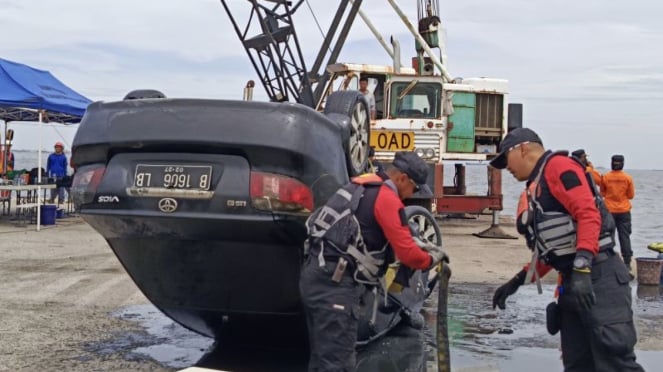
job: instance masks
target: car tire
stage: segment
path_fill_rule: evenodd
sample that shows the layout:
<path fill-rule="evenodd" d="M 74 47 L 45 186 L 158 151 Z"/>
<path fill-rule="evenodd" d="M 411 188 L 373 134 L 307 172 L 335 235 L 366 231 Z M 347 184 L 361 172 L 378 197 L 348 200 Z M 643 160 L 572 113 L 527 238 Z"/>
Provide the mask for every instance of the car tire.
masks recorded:
<path fill-rule="evenodd" d="M 422 240 L 431 242 L 437 245 L 442 245 L 442 236 L 441 231 L 433 214 L 427 209 L 423 207 L 414 205 L 405 206 L 405 214 L 412 234 Z M 434 270 L 430 270 L 426 275 L 428 276 L 426 283 L 427 291 L 427 296 L 430 295 L 437 284 L 439 280 L 439 276 Z"/>
<path fill-rule="evenodd" d="M 333 120 L 342 125 L 343 143 L 348 174 L 351 177 L 357 176 L 365 172 L 368 167 L 368 154 L 370 130 L 370 115 L 367 102 L 363 95 L 357 91 L 336 91 L 327 97 L 324 112 L 328 117 L 333 118 L 340 114 L 347 120 Z"/>

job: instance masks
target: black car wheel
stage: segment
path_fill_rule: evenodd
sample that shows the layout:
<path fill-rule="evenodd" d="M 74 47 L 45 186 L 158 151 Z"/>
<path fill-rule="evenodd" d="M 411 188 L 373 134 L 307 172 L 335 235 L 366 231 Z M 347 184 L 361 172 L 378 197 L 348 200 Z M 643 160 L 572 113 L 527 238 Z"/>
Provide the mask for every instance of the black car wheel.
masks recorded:
<path fill-rule="evenodd" d="M 420 206 L 411 205 L 405 207 L 405 214 L 409 225 L 413 234 L 421 240 L 433 243 L 437 245 L 442 245 L 442 235 L 436 220 L 430 211 Z"/>
<path fill-rule="evenodd" d="M 412 234 L 421 240 L 433 243 L 437 245 L 442 245 L 442 235 L 439 226 L 432 213 L 427 209 L 420 206 L 415 206 L 405 206 L 405 214 Z M 430 294 L 437 283 L 439 278 L 435 270 L 430 270 L 428 274 L 427 289 L 428 287 L 428 294 Z"/>
<path fill-rule="evenodd" d="M 354 91 L 338 91 L 331 94 L 326 101 L 324 113 L 331 118 L 335 118 L 333 114 L 339 114 L 344 116 L 344 120 L 340 123 L 343 127 L 343 136 L 344 148 L 348 172 L 351 177 L 364 173 L 367 168 L 370 127 L 370 117 L 366 100 L 360 92 Z"/>

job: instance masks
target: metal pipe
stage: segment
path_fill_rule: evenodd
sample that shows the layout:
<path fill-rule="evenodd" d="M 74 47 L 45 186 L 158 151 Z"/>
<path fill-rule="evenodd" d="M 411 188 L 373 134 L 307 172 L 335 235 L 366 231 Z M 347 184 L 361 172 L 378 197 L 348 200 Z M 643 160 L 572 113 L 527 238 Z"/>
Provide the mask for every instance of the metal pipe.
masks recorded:
<path fill-rule="evenodd" d="M 450 75 L 444 66 L 430 48 L 429 48 L 427 43 L 421 36 L 411 23 L 406 15 L 402 11 L 395 2 L 395 0 L 387 0 L 394 9 L 403 22 L 431 59 L 432 62 L 437 66 L 440 71 L 445 82 L 451 81 L 452 79 Z"/>
<path fill-rule="evenodd" d="M 447 264 L 442 261 L 439 274 L 438 289 L 437 329 L 436 335 L 437 347 L 438 372 L 447 372 L 451 371 L 450 351 L 448 325 L 448 308 L 449 282 L 451 274 L 451 270 Z"/>
<path fill-rule="evenodd" d="M 7 122 L 5 119 L 4 124 L 4 139 L 2 148 L 4 152 L 2 172 L 6 174 L 7 173 L 8 157 L 7 146 L 9 142 L 7 138 Z"/>
<path fill-rule="evenodd" d="M 255 84 L 254 80 L 249 80 L 246 85 L 244 89 L 243 100 L 246 101 L 252 101 L 253 99 L 253 91 Z"/>
<path fill-rule="evenodd" d="M 36 219 L 37 225 L 37 231 L 40 231 L 41 207 L 42 203 L 41 196 L 42 172 L 41 173 L 42 165 L 42 140 L 43 138 L 42 131 L 44 116 L 44 110 L 39 109 L 39 138 L 38 161 L 38 172 L 37 201 L 37 215 Z"/>
<path fill-rule="evenodd" d="M 401 66 L 400 57 L 400 45 L 397 39 L 395 39 L 392 35 L 390 39 L 390 40 L 393 47 L 393 54 L 392 56 L 394 73 L 399 75 Z"/>

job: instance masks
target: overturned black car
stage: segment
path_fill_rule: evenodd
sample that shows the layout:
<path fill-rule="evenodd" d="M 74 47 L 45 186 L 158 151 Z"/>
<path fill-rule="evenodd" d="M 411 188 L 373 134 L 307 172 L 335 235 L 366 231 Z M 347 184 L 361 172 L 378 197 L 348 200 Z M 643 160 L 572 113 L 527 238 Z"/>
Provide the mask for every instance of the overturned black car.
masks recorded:
<path fill-rule="evenodd" d="M 191 330 L 224 342 L 284 345 L 288 340 L 297 345 L 305 345 L 306 333 L 299 301 L 298 283 L 300 267 L 304 259 L 305 221 L 307 216 L 353 176 L 366 170 L 369 125 L 365 99 L 358 92 L 344 91 L 330 95 L 324 115 L 301 104 L 183 99 L 166 99 L 156 91 L 131 93 L 122 102 L 98 102 L 89 106 L 74 140 L 72 162 L 76 169 L 71 193 L 83 218 L 104 237 L 130 276 L 150 301 L 168 316 Z M 365 318 L 360 328 L 359 341 L 364 343 L 378 337 L 398 323 L 403 315 L 418 310 L 434 284 L 428 282 L 428 273 L 417 272 L 410 279 L 410 285 L 401 294 L 393 294 L 373 315 L 373 293 L 367 292 Z M 426 239 L 440 243 L 439 229 L 429 214 L 417 207 L 411 218 Z"/>

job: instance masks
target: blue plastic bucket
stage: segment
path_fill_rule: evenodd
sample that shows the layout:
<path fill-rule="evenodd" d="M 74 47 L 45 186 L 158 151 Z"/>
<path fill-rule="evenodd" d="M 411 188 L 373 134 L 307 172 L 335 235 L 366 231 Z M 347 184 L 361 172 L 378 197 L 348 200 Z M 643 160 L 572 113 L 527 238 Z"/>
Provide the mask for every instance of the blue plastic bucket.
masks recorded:
<path fill-rule="evenodd" d="M 65 214 L 65 210 L 62 208 L 60 208 L 56 210 L 56 218 L 59 219 L 64 218 Z"/>
<path fill-rule="evenodd" d="M 57 209 L 55 205 L 42 205 L 41 208 L 41 212 L 40 223 L 43 225 L 53 225 L 55 224 L 56 216 L 56 211 Z"/>

